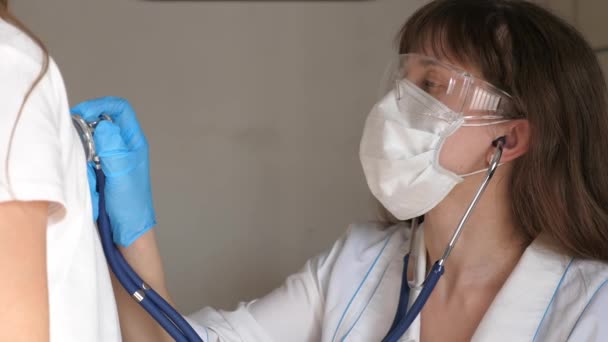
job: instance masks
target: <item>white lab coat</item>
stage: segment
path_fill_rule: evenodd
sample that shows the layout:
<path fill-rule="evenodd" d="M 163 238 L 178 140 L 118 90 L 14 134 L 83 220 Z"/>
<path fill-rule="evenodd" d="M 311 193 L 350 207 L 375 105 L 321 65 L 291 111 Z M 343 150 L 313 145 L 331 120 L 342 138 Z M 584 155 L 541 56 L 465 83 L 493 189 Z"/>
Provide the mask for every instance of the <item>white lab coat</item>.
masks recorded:
<path fill-rule="evenodd" d="M 386 229 L 374 224 L 359 224 L 350 226 L 344 237 L 337 241 L 330 251 L 308 261 L 300 272 L 288 277 L 284 285 L 262 298 L 248 303 L 241 303 L 235 311 L 228 312 L 205 308 L 187 318 L 206 342 L 225 341 L 298 342 L 311 341 L 380 341 L 389 329 L 397 309 L 403 270 L 403 256 L 408 253 L 410 229 L 402 224 Z M 527 248 L 518 264 L 489 308 L 474 334 L 473 341 L 608 341 L 608 287 L 603 286 L 608 278 L 608 264 L 601 262 L 580 260 L 555 253 L 536 241 Z M 419 341 L 419 330 L 414 326 L 399 341 Z"/>

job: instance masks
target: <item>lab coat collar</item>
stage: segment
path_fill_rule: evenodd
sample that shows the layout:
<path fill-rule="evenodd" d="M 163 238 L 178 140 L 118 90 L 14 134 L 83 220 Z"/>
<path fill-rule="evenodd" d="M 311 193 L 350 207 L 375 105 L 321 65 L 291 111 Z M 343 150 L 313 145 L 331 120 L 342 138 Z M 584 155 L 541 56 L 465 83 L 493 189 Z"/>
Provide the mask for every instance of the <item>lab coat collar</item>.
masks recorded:
<path fill-rule="evenodd" d="M 537 238 L 525 251 L 517 265 L 497 295 L 481 321 L 471 341 L 533 341 L 557 290 L 564 277 L 572 258 L 558 253 L 549 249 Z"/>

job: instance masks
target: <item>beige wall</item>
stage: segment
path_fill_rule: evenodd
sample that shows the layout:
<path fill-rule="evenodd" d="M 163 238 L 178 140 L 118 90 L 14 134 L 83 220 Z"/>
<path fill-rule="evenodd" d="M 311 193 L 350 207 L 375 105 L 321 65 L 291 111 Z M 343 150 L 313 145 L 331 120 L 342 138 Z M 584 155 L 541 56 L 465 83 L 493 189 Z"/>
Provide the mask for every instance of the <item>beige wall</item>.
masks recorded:
<path fill-rule="evenodd" d="M 13 0 L 16 13 L 45 39 L 64 74 L 72 104 L 93 96 L 117 95 L 129 98 L 137 110 L 151 144 L 154 196 L 159 222 L 158 232 L 170 287 L 179 308 L 188 313 L 206 304 L 228 308 L 240 300 L 258 296 L 278 285 L 286 275 L 298 270 L 305 260 L 330 246 L 352 221 L 371 218 L 371 201 L 358 162 L 357 150 L 364 118 L 376 99 L 382 74 L 391 54 L 392 40 L 401 24 L 423 0 L 330 1 L 288 1 L 150 2 L 131 0 Z"/>
<path fill-rule="evenodd" d="M 566 19 L 580 30 L 586 38 L 591 44 L 595 48 L 608 46 L 608 20 L 606 20 L 606 13 L 608 13 L 608 1 L 602 0 L 539 0 L 539 2 L 545 5 Z M 608 51 L 598 55 L 598 57 L 604 70 L 604 74 L 608 77 Z"/>

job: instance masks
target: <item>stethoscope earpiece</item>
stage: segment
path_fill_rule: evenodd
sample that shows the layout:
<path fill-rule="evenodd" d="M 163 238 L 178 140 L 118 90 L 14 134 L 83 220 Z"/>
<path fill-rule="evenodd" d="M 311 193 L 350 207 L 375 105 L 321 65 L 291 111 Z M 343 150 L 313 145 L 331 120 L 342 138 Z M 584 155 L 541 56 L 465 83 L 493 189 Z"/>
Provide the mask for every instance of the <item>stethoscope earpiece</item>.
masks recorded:
<path fill-rule="evenodd" d="M 501 136 L 492 141 L 492 146 L 499 148 L 499 143 L 501 147 L 505 145 L 506 145 L 506 136 Z"/>

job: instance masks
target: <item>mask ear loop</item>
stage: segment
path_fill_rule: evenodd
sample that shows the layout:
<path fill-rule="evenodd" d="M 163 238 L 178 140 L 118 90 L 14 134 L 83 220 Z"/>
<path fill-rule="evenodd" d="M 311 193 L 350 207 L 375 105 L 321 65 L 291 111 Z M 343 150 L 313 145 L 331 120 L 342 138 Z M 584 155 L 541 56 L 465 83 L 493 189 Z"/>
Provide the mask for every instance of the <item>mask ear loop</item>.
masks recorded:
<path fill-rule="evenodd" d="M 470 176 L 484 172 L 489 170 L 492 166 L 493 160 L 496 153 L 493 156 L 492 160 L 490 162 L 490 166 L 487 168 L 482 169 L 468 173 L 459 175 L 459 177 L 463 177 L 462 178 Z M 492 141 L 492 146 L 497 147 L 498 147 L 499 142 L 501 145 L 501 150 L 506 143 L 506 137 L 502 136 Z M 498 163 L 497 167 L 503 165 L 503 163 Z"/>

